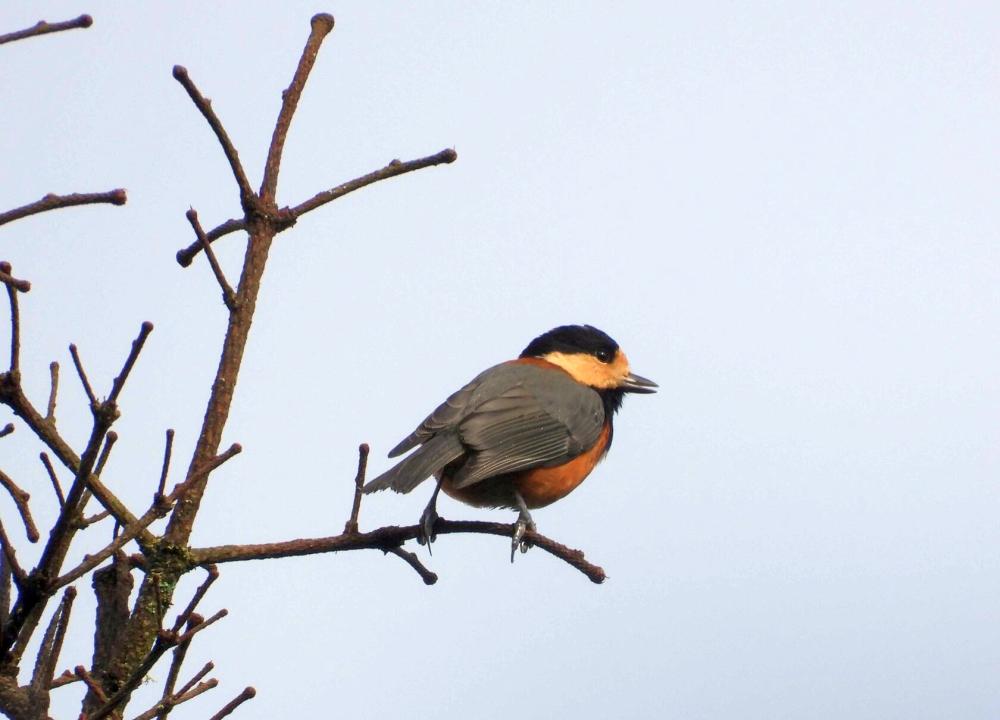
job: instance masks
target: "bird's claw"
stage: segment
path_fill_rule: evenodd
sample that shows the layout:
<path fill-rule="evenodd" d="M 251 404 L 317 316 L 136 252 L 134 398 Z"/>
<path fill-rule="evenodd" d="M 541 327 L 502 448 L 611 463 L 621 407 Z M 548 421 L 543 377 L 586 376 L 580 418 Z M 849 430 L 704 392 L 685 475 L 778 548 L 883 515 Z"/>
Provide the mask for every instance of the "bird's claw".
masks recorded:
<path fill-rule="evenodd" d="M 436 534 L 434 531 L 434 526 L 439 517 L 434 507 L 428 506 L 421 515 L 419 523 L 420 531 L 417 540 L 420 545 L 426 545 L 430 554 L 432 554 L 431 545 L 436 539 Z"/>
<path fill-rule="evenodd" d="M 520 515 L 515 525 L 514 532 L 512 536 L 511 557 L 511 561 L 513 564 L 516 552 L 519 547 L 522 554 L 526 553 L 533 545 L 530 541 L 523 539 L 525 534 L 528 530 L 535 531 L 536 527 L 530 516 Z"/>

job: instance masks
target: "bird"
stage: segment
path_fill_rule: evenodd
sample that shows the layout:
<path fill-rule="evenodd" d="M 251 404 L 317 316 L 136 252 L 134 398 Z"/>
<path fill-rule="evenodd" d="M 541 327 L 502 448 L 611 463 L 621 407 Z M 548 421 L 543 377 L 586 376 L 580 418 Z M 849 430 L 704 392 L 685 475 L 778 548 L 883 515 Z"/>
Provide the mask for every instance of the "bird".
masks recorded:
<path fill-rule="evenodd" d="M 627 393 L 654 393 L 659 385 L 632 372 L 626 355 L 608 334 L 590 325 L 561 325 L 534 338 L 516 358 L 488 368 L 446 399 L 419 426 L 388 453 L 389 459 L 414 451 L 363 487 L 365 494 L 388 489 L 407 494 L 432 476 L 438 481 L 420 521 L 419 542 L 433 543 L 438 492 L 475 507 L 508 508 L 519 512 L 512 538 L 511 561 L 518 547 L 525 553 L 530 544 L 523 540 L 526 531 L 537 529 L 530 512 L 562 499 L 580 485 L 609 450 L 613 437 L 613 420 Z"/>

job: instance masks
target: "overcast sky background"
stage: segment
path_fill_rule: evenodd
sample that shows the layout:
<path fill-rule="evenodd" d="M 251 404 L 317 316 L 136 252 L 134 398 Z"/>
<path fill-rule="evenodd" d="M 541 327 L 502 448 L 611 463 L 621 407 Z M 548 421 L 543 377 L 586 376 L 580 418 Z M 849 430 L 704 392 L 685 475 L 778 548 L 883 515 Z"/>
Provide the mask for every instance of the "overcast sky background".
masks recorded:
<path fill-rule="evenodd" d="M 459 161 L 382 183 L 308 215 L 275 241 L 225 443 L 241 442 L 245 452 L 214 476 L 193 539 L 198 546 L 337 534 L 349 512 L 357 444 L 371 442 L 373 474 L 389 466 L 384 454 L 448 394 L 489 365 L 516 355 L 534 335 L 563 323 L 592 323 L 618 339 L 638 372 L 660 382 L 660 394 L 627 398 L 609 457 L 571 497 L 534 515 L 542 532 L 584 551 L 611 576 L 601 587 L 537 549 L 509 564 L 506 540 L 477 536 L 444 536 L 426 562 L 442 579 L 428 588 L 400 560 L 373 552 L 229 565 L 200 609 L 232 612 L 193 646 L 186 675 L 211 658 L 223 687 L 176 711 L 178 718 L 208 717 L 248 683 L 259 693 L 236 717 L 651 718 L 996 718 L 1000 712 L 1000 250 L 998 246 L 1000 11 L 995 3 L 366 3 L 95 3 L 7 3 L 0 12 L 0 32 L 91 12 L 94 27 L 0 48 L 0 207 L 16 207 L 50 193 L 128 188 L 129 204 L 63 210 L 3 227 L 0 255 L 34 285 L 22 302 L 25 382 L 43 405 L 51 359 L 65 367 L 58 415 L 63 431 L 82 448 L 90 426 L 66 347 L 76 341 L 99 393 L 106 394 L 143 319 L 157 326 L 123 396 L 118 442 L 104 481 L 143 509 L 158 477 L 164 429 L 177 428 L 173 481 L 186 469 L 221 346 L 226 314 L 204 258 L 182 270 L 172 256 L 193 239 L 183 213 L 193 205 L 208 228 L 239 213 L 236 186 L 214 137 L 170 72 L 179 62 L 215 105 L 256 187 L 280 101 L 317 11 L 336 15 L 290 131 L 278 197 L 288 205 L 389 162 L 456 148 Z M 55 503 L 24 426 L 0 443 L 0 465 L 32 492 L 36 515 L 47 517 Z M 364 501 L 362 526 L 415 522 L 432 488 L 405 497 L 382 493 Z M 84 580 L 60 669 L 88 663 L 91 590 Z M 245 243 L 233 234 L 215 246 L 234 283 Z M 442 500 L 444 517 L 512 519 Z M 78 689 L 57 692 L 56 717 L 76 717 Z M 10 499 L 0 498 L 2 519 L 21 536 Z M 182 607 L 199 577 L 194 573 L 176 597 Z M 167 673 L 154 668 L 149 704 Z"/>

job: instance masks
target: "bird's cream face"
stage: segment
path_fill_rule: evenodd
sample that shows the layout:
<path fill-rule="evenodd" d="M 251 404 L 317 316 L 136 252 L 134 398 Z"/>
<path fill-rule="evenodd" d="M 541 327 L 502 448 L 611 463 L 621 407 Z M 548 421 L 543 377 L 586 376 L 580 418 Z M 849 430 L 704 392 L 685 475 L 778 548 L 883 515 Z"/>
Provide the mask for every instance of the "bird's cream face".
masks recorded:
<path fill-rule="evenodd" d="M 625 354 L 619 348 L 610 362 L 603 362 L 597 357 L 588 353 L 574 353 L 552 352 L 544 355 L 543 359 L 561 368 L 571 375 L 577 382 L 601 390 L 624 389 L 632 376 L 628 360 Z"/>

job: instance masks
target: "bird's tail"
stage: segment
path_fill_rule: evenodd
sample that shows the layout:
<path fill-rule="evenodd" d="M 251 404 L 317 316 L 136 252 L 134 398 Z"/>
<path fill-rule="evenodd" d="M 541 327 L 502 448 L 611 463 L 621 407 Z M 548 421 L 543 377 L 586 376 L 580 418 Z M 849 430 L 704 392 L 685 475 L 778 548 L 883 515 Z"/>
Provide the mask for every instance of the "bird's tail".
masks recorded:
<path fill-rule="evenodd" d="M 462 456 L 465 450 L 456 435 L 449 433 L 442 433 L 433 437 L 414 452 L 385 472 L 365 485 L 363 489 L 366 494 L 390 488 L 399 493 L 408 493 L 426 479 L 442 469 L 448 464 Z"/>

